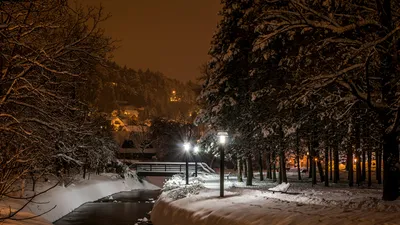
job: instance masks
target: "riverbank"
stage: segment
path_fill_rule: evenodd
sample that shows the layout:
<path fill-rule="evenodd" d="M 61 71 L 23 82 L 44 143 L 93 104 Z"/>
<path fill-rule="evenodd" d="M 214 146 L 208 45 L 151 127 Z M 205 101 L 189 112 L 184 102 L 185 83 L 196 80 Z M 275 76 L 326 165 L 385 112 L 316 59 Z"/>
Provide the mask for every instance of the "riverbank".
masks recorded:
<path fill-rule="evenodd" d="M 136 189 L 151 190 L 161 189 L 145 180 L 139 180 L 135 173 L 126 173 L 123 179 L 118 174 L 106 173 L 98 175 L 91 175 L 90 180 L 77 178 L 68 187 L 57 186 L 38 196 L 23 209 L 23 213 L 19 213 L 16 218 L 19 219 L 28 218 L 39 214 L 41 218 L 37 218 L 34 220 L 22 220 L 18 222 L 9 220 L 6 221 L 7 224 L 34 224 L 40 225 L 45 224 L 50 224 L 69 213 L 83 204 L 87 202 L 95 201 L 109 195 L 123 191 L 128 191 Z M 3 214 L 7 213 L 7 209 L 9 212 L 9 205 L 13 209 L 17 209 L 24 205 L 26 201 L 19 200 L 3 199 L 0 206 Z M 36 193 L 42 192 L 55 184 L 56 181 L 49 180 L 48 182 L 42 182 L 37 184 Z M 25 191 L 25 195 L 29 197 L 33 193 L 29 191 Z"/>

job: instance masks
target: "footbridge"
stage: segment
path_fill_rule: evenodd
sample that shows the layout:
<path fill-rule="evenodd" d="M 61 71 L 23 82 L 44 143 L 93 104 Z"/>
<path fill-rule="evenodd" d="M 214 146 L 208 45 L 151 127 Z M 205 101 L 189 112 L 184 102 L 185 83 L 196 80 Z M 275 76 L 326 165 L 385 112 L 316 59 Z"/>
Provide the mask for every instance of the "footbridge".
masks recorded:
<path fill-rule="evenodd" d="M 186 169 L 186 162 L 136 162 L 129 167 L 136 171 L 139 176 L 171 176 L 177 174 L 181 174 L 185 173 Z M 204 162 L 189 162 L 189 174 L 194 174 L 196 170 L 196 164 L 197 166 L 197 172 L 199 173 L 203 172 L 204 173 L 215 173 L 215 171 L 211 168 Z"/>

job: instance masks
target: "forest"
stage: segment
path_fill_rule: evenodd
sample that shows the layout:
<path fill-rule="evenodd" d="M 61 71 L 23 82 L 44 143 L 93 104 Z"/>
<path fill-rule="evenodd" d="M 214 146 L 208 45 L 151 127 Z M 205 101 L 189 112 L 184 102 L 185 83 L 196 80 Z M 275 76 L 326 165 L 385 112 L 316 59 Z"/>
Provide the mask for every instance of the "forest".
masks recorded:
<path fill-rule="evenodd" d="M 202 148 L 217 153 L 217 145 L 213 144 L 216 132 L 221 130 L 229 132 L 230 138 L 228 152 L 232 159 L 236 159 L 240 171 L 244 161 L 250 170 L 254 161 L 267 162 L 267 177 L 275 179 L 278 170 L 278 183 L 287 182 L 285 165 L 289 155 L 295 155 L 297 162 L 304 156 L 309 157 L 312 182 L 322 181 L 329 187 L 328 166 L 333 164 L 333 183 L 345 180 L 349 186 L 371 186 L 371 182 L 383 183 L 383 200 L 396 200 L 399 193 L 399 161 L 398 138 L 400 115 L 399 92 L 400 2 L 396 0 L 368 1 L 326 0 L 322 1 L 302 0 L 261 1 L 255 0 L 222 0 L 223 7 L 220 13 L 222 19 L 213 38 L 209 54 L 211 58 L 203 72 L 204 85 L 198 101 L 201 109 L 196 120 L 197 124 L 209 124 L 210 129 L 202 139 Z M 339 173 L 339 159 L 345 159 L 348 171 L 345 177 Z M 371 163 L 375 158 L 377 163 L 376 177 L 371 177 Z M 356 163 L 354 172 L 352 164 Z M 251 179 L 247 181 L 251 186 Z"/>

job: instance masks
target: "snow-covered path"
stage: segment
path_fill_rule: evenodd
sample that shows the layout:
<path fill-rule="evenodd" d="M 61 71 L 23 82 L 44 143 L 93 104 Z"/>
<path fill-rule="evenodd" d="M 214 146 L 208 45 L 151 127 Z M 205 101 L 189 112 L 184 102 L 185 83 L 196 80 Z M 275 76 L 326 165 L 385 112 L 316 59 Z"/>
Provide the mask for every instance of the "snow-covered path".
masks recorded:
<path fill-rule="evenodd" d="M 234 180 L 226 181 L 225 198 L 220 198 L 215 175 L 191 178 L 191 185 L 185 187 L 183 178 L 175 177 L 164 185 L 164 192 L 157 201 L 151 213 L 151 219 L 154 225 L 244 225 L 278 225 L 303 224 L 307 225 L 318 224 L 343 224 L 400 224 L 400 200 L 392 202 L 385 202 L 381 200 L 381 189 L 350 188 L 337 183 L 329 187 L 323 187 L 323 184 L 312 186 L 308 183 L 302 182 L 278 185 L 274 191 L 288 190 L 288 193 L 282 193 L 267 191 L 278 184 L 268 181 L 256 181 L 257 185 L 249 187 L 245 187 L 244 183 Z"/>
<path fill-rule="evenodd" d="M 228 191 L 223 199 L 219 198 L 219 192 L 214 190 L 208 190 L 196 195 L 174 201 L 167 198 L 165 192 L 162 196 L 156 203 L 152 211 L 151 218 L 154 225 L 169 225 L 173 224 L 180 225 L 263 225 L 271 224 L 276 225 L 284 225 L 295 224 L 302 225 L 321 224 L 325 225 L 332 224 L 400 224 L 400 215 L 396 212 L 377 212 L 368 210 L 306 204 L 277 199 L 268 197 L 262 194 L 257 195 L 251 192 L 243 193 L 239 195 Z"/>

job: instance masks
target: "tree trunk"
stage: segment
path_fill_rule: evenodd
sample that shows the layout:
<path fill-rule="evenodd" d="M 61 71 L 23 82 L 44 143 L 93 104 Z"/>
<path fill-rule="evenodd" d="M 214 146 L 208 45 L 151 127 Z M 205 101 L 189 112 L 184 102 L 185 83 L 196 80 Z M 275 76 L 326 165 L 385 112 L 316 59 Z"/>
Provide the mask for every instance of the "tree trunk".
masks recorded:
<path fill-rule="evenodd" d="M 383 135 L 383 173 L 384 171 L 383 178 L 383 195 L 382 199 L 389 201 L 396 200 L 399 195 L 398 185 L 399 175 L 398 169 L 396 165 L 399 161 L 399 154 L 397 140 L 396 141 L 397 136 L 395 132 L 387 134 Z"/>
<path fill-rule="evenodd" d="M 263 152 L 259 151 L 259 169 L 260 177 L 260 181 L 263 181 L 264 180 L 263 171 L 263 164 L 262 153 Z"/>
<path fill-rule="evenodd" d="M 283 181 L 282 170 L 282 166 L 281 162 L 282 162 L 281 158 L 279 158 L 279 169 L 278 178 L 278 182 L 280 185 Z"/>
<path fill-rule="evenodd" d="M 244 177 L 247 178 L 248 173 L 247 160 L 246 158 L 243 162 L 244 173 Z"/>
<path fill-rule="evenodd" d="M 384 175 L 383 184 L 383 200 L 395 200 L 398 196 L 398 170 L 395 164 L 398 163 L 399 158 L 398 145 L 396 141 L 397 136 L 396 132 L 398 129 L 397 120 L 398 114 L 394 115 L 390 106 L 385 111 L 380 114 L 381 119 L 384 130 L 383 141 L 383 177 Z M 381 98 L 386 104 L 391 105 L 397 100 L 396 91 L 396 84 L 392 82 L 394 77 L 397 77 L 398 73 L 396 69 L 398 63 L 397 54 L 391 54 L 394 50 L 397 51 L 396 47 L 392 47 L 393 43 L 393 38 L 390 38 L 376 47 L 382 49 L 389 49 L 393 48 L 393 50 L 381 51 L 380 56 L 379 70 L 381 86 Z M 381 1 L 376 1 L 377 10 L 380 22 L 383 28 L 377 34 L 382 38 L 386 37 L 389 33 L 393 31 L 395 23 L 392 18 L 392 3 L 396 1 L 386 0 Z M 391 129 L 390 133 L 386 133 L 388 129 Z"/>
<path fill-rule="evenodd" d="M 314 160 L 314 156 L 312 152 L 312 139 L 310 139 L 309 148 L 309 153 L 308 157 L 309 161 L 309 178 L 312 178 L 313 168 L 314 162 L 313 164 Z"/>
<path fill-rule="evenodd" d="M 299 141 L 299 135 L 297 130 L 296 135 L 296 156 L 297 166 L 298 176 L 298 180 L 301 180 L 301 176 L 300 163 L 300 152 L 299 148 L 300 150 Z"/>
<path fill-rule="evenodd" d="M 237 160 L 237 165 L 238 171 L 237 176 L 238 182 L 243 182 L 242 173 L 243 172 L 242 169 L 242 161 L 240 157 L 238 157 Z"/>
<path fill-rule="evenodd" d="M 317 171 L 316 173 L 317 165 L 316 167 L 317 161 L 318 160 L 315 156 L 314 158 L 315 159 L 311 161 L 312 163 L 311 162 L 312 167 L 311 172 L 312 170 L 312 183 L 313 185 L 317 184 L 317 178 L 316 180 Z"/>
<path fill-rule="evenodd" d="M 277 181 L 276 172 L 276 156 L 274 151 L 272 154 L 273 157 L 272 158 L 273 167 L 272 176 L 273 182 L 276 182 Z"/>
<path fill-rule="evenodd" d="M 358 152 L 357 150 L 356 155 L 356 182 L 359 187 L 361 184 L 362 177 L 360 176 L 362 176 L 361 169 L 361 162 L 359 150 Z"/>
<path fill-rule="evenodd" d="M 329 161 L 330 159 L 329 163 L 330 175 L 330 179 L 332 182 L 333 178 L 333 156 L 332 152 L 333 152 L 332 146 L 329 150 Z"/>
<path fill-rule="evenodd" d="M 267 173 L 267 178 L 271 179 L 272 177 L 272 173 L 271 169 L 272 171 L 271 158 L 271 153 L 267 153 L 266 157 Z"/>
<path fill-rule="evenodd" d="M 325 167 L 325 186 L 328 187 L 329 185 L 328 172 L 329 168 L 328 170 L 329 158 L 329 149 L 326 145 L 325 150 L 325 165 L 324 163 Z"/>
<path fill-rule="evenodd" d="M 85 163 L 83 166 L 83 179 L 87 178 L 86 177 L 87 164 Z"/>
<path fill-rule="evenodd" d="M 353 185 L 353 157 L 352 146 L 353 145 L 349 144 L 347 158 L 348 174 L 348 183 L 351 188 Z"/>
<path fill-rule="evenodd" d="M 368 187 L 371 187 L 372 185 L 372 176 L 371 172 L 372 166 L 372 150 L 371 152 L 369 148 L 367 153 L 368 157 Z"/>
<path fill-rule="evenodd" d="M 250 154 L 247 158 L 248 169 L 247 170 L 248 174 L 247 175 L 246 186 L 250 186 L 252 185 L 253 173 L 252 161 L 252 157 Z"/>
<path fill-rule="evenodd" d="M 315 150 L 317 146 L 317 144 L 314 140 L 313 137 L 311 141 L 310 156 L 311 156 L 310 163 L 312 175 L 312 183 L 313 185 L 317 183 L 316 174 L 317 176 L 316 168 L 317 170 L 317 163 L 318 159 L 316 155 L 316 151 Z"/>
<path fill-rule="evenodd" d="M 377 149 L 375 154 L 376 162 L 376 179 L 379 185 L 380 184 L 382 183 L 381 172 L 382 167 L 381 166 L 381 153 L 380 149 Z"/>
<path fill-rule="evenodd" d="M 361 181 L 365 181 L 366 179 L 366 153 L 363 145 L 362 156 L 362 172 Z"/>
<path fill-rule="evenodd" d="M 338 143 L 335 143 L 333 150 L 334 152 L 333 151 L 334 159 L 334 177 L 333 181 L 334 183 L 338 183 L 340 178 L 339 177 L 339 156 L 338 147 Z"/>
<path fill-rule="evenodd" d="M 317 164 L 319 172 L 321 182 L 324 182 L 325 181 L 324 172 L 321 161 L 318 159 L 317 162 Z"/>
<path fill-rule="evenodd" d="M 282 126 L 280 126 L 280 150 L 280 157 L 279 155 L 280 163 L 280 168 L 281 166 L 280 172 L 281 176 L 280 181 L 281 181 L 280 183 L 284 182 L 287 183 L 286 167 L 286 163 L 284 147 L 284 134 Z"/>
<path fill-rule="evenodd" d="M 282 182 L 287 183 L 286 166 L 286 162 L 285 155 L 283 150 L 281 150 L 280 155 L 280 162 L 281 168 L 280 170 L 282 178 L 281 179 Z"/>
<path fill-rule="evenodd" d="M 355 157 L 356 169 L 356 182 L 358 186 L 360 186 L 362 178 L 361 177 L 361 164 L 360 149 L 361 145 L 360 132 L 360 125 L 358 121 L 355 121 L 355 153 L 356 159 Z"/>
<path fill-rule="evenodd" d="M 33 172 L 30 172 L 31 177 L 32 181 L 32 191 L 34 192 L 35 191 L 36 181 L 35 177 Z"/>
<path fill-rule="evenodd" d="M 308 174 L 310 174 L 311 169 L 310 171 L 310 165 L 308 164 L 310 164 L 309 160 L 310 162 L 309 157 L 310 159 L 309 154 L 307 154 L 306 157 L 306 169 Z"/>

